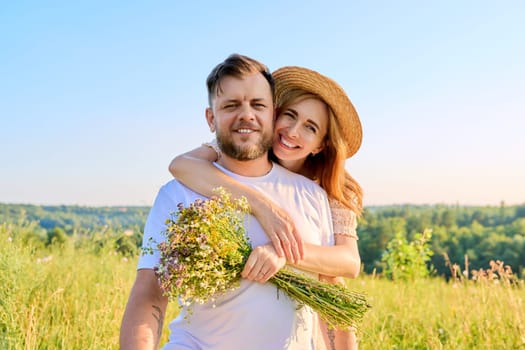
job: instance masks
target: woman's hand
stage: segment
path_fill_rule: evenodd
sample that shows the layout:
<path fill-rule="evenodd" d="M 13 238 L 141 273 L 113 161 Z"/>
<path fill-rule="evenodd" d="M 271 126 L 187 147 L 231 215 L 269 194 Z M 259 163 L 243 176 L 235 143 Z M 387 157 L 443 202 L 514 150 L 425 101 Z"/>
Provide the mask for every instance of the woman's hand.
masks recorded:
<path fill-rule="evenodd" d="M 242 277 L 247 279 L 261 283 L 265 283 L 278 272 L 281 268 L 285 266 L 286 262 L 285 257 L 279 257 L 271 243 L 254 248 L 247 260 L 244 268 L 241 274 Z"/>
<path fill-rule="evenodd" d="M 257 200 L 253 200 L 251 205 L 253 214 L 257 219 L 265 232 L 270 239 L 277 254 L 281 257 L 285 257 L 291 263 L 296 264 L 299 260 L 303 259 L 304 251 L 304 244 L 300 235 L 296 229 L 293 221 L 285 210 L 279 207 L 274 203 L 264 197 L 258 196 Z"/>

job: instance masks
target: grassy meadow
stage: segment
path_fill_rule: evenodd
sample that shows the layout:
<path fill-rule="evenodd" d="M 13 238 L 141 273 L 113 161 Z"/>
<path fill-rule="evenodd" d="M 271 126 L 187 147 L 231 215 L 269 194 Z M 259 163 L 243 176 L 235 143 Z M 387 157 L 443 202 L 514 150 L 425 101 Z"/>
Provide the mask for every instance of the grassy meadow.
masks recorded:
<path fill-rule="evenodd" d="M 135 275 L 136 258 L 126 258 L 110 248 L 93 244 L 76 244 L 73 240 L 57 245 L 43 246 L 25 238 L 24 231 L 32 228 L 2 223 L 0 230 L 0 349 L 117 349 L 120 323 L 129 291 Z M 359 328 L 360 349 L 525 349 L 525 288 L 522 282 L 510 284 L 506 278 L 493 279 L 488 276 L 477 281 L 448 282 L 440 278 L 422 279 L 410 282 L 395 282 L 375 276 L 363 276 L 348 282 L 350 288 L 368 293 L 372 307 Z M 174 317 L 177 311 L 174 305 L 169 306 L 167 319 Z M 163 339 L 167 339 L 167 321 Z"/>

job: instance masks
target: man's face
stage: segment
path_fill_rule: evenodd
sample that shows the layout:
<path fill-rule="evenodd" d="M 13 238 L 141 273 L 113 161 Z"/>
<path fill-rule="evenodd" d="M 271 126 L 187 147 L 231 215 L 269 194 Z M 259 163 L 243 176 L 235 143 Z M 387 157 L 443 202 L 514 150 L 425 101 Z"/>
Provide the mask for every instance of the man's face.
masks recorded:
<path fill-rule="evenodd" d="M 224 77 L 220 83 L 220 90 L 212 101 L 212 107 L 206 110 L 206 115 L 211 132 L 216 132 L 216 138 L 221 149 L 224 154 L 238 160 L 253 160 L 265 155 L 272 145 L 274 112 L 271 90 L 268 82 L 259 72 L 240 79 L 232 77 Z"/>

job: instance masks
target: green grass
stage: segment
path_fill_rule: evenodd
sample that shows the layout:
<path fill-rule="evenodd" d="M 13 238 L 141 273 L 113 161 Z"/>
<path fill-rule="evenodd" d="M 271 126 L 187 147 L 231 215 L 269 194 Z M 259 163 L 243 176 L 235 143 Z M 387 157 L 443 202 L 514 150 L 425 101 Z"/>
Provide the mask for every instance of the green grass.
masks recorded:
<path fill-rule="evenodd" d="M 362 278 L 348 283 L 350 287 L 364 290 L 369 296 L 373 307 L 361 325 L 360 344 L 362 349 L 511 349 L 525 349 L 524 303 L 525 293 L 523 286 L 517 288 L 491 283 L 447 283 L 439 278 L 409 282 L 394 282 L 381 279 Z"/>
<path fill-rule="evenodd" d="M 127 259 L 107 248 L 100 249 L 88 244 L 75 248 L 72 242 L 49 248 L 35 242 L 24 240 L 24 227 L 4 224 L 0 226 L 0 349 L 118 349 L 119 328 L 126 301 L 135 275 L 136 259 Z M 439 278 L 409 282 L 394 282 L 368 275 L 348 282 L 350 288 L 367 293 L 373 307 L 366 315 L 359 332 L 361 349 L 525 349 L 525 289 L 522 284 L 515 287 L 487 281 L 478 282 L 448 283 Z M 167 317 L 169 321 L 177 312 L 175 305 L 170 305 Z M 167 339 L 167 321 L 163 341 Z"/>
<path fill-rule="evenodd" d="M 0 349 L 118 349 L 119 327 L 129 292 L 135 276 L 136 260 L 125 258 L 109 249 L 99 249 L 91 244 L 76 249 L 71 243 L 50 249 L 41 247 L 37 244 L 25 243 L 16 226 L 2 225 L 0 232 Z M 175 314 L 174 306 L 170 306 L 170 318 Z"/>

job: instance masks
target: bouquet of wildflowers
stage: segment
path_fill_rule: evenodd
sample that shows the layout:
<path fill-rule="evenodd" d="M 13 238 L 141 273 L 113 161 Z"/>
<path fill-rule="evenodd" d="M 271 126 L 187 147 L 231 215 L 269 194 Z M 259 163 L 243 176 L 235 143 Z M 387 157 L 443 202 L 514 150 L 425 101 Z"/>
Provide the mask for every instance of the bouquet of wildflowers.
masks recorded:
<path fill-rule="evenodd" d="M 234 200 L 223 188 L 216 189 L 217 195 L 207 200 L 197 200 L 185 208 L 180 204 L 173 218 L 167 220 L 166 240 L 157 245 L 160 252 L 160 263 L 155 271 L 163 293 L 171 299 L 179 299 L 182 304 L 188 306 L 195 302 L 200 303 L 212 301 L 218 296 L 239 286 L 241 272 L 252 249 L 244 230 L 244 217 L 250 210 L 245 198 Z M 339 285 L 325 283 L 285 268 L 272 277 L 269 281 L 285 292 L 300 304 L 311 306 L 329 326 L 344 329 L 355 327 L 370 306 L 362 294 L 352 292 Z"/>

